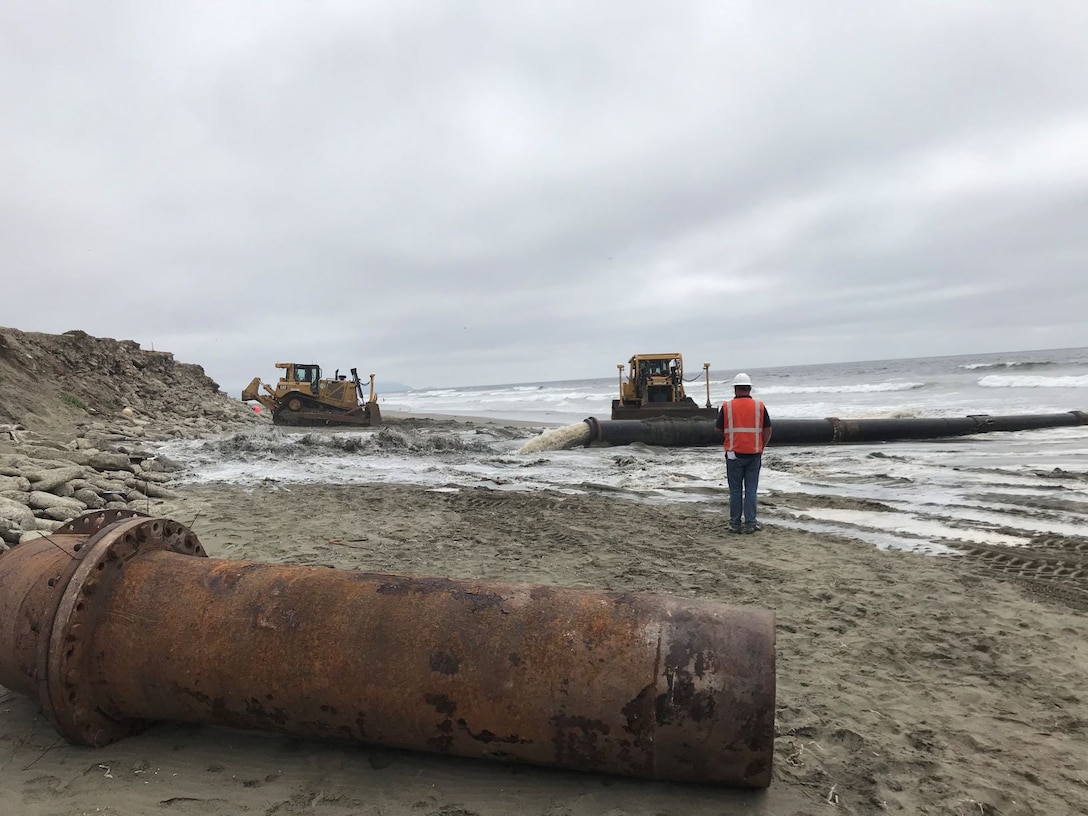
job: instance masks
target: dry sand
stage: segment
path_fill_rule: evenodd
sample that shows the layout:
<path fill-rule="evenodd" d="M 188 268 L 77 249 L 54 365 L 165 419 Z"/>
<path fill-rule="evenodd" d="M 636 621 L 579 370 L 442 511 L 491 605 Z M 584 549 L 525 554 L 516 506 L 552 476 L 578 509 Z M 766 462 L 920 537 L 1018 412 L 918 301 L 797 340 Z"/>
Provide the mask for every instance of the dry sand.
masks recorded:
<path fill-rule="evenodd" d="M 30 699 L 0 689 L 0 816 L 191 814 L 494 816 L 662 814 L 1079 814 L 1088 813 L 1088 577 L 1085 539 L 1036 539 L 1019 563 L 981 549 L 970 557 L 939 557 L 876 550 L 859 542 L 770 526 L 757 535 L 727 536 L 721 507 L 692 505 L 649 506 L 602 495 L 502 492 L 484 489 L 439 493 L 409 486 L 322 486 L 184 489 L 182 497 L 152 510 L 192 526 L 212 557 L 326 565 L 343 568 L 650 591 L 775 608 L 778 616 L 778 701 L 774 780 L 768 791 L 754 792 L 616 778 L 193 725 L 157 724 L 143 734 L 95 751 L 64 744 Z"/>

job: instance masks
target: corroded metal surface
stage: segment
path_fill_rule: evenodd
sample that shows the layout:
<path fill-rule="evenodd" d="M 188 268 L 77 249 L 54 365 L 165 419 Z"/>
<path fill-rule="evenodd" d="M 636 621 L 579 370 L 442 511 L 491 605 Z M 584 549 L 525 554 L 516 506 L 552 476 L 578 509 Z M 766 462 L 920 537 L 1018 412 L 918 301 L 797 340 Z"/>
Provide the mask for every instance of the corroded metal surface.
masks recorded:
<path fill-rule="evenodd" d="M 138 517 L 147 517 L 142 513 L 128 509 L 108 509 L 85 513 L 64 524 L 53 531 L 53 535 L 78 534 L 86 536 L 97 532 L 103 528 L 123 519 Z"/>
<path fill-rule="evenodd" d="M 50 722 L 68 741 L 98 746 L 128 735 L 144 724 L 118 710 L 113 716 L 104 715 L 98 688 L 89 680 L 102 665 L 90 642 L 100 622 L 111 614 L 119 577 L 137 557 L 159 549 L 190 555 L 205 555 L 196 538 L 185 526 L 165 519 L 155 519 L 123 511 L 107 524 L 102 513 L 89 513 L 60 529 L 82 529 L 91 534 L 56 532 L 11 549 L 0 561 L 0 684 L 37 697 Z"/>
<path fill-rule="evenodd" d="M 771 611 L 675 597 L 520 584 L 501 584 L 189 557 L 202 554 L 192 533 L 172 521 L 139 518 L 119 521 L 90 536 L 81 547 L 21 546 L 0 558 L 0 596 L 24 580 L 36 588 L 16 600 L 0 599 L 0 611 L 24 622 L 19 636 L 0 628 L 0 683 L 38 697 L 57 728 L 70 741 L 98 745 L 123 736 L 153 719 L 209 723 L 659 779 L 755 786 L 769 785 L 773 747 L 775 680 L 774 617 Z"/>

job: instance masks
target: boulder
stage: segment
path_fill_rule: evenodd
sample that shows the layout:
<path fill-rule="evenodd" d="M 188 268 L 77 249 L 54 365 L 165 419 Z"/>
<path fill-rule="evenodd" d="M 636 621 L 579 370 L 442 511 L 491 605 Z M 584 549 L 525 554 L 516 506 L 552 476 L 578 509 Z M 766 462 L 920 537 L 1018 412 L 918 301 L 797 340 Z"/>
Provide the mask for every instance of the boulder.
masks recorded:
<path fill-rule="evenodd" d="M 140 481 L 152 482 L 162 484 L 172 481 L 172 477 L 166 473 L 154 471 L 144 471 L 137 475 Z"/>
<path fill-rule="evenodd" d="M 58 488 L 74 479 L 84 477 L 84 468 L 77 466 L 69 466 L 26 472 L 26 477 L 30 482 L 33 490 L 45 492 L 53 492 Z"/>
<path fill-rule="evenodd" d="M 61 497 L 68 498 L 72 497 L 74 495 L 75 489 L 71 482 L 66 482 L 49 492 Z"/>
<path fill-rule="evenodd" d="M 61 442 L 56 440 L 44 439 L 39 439 L 33 444 L 37 449 L 46 448 L 63 452 L 69 450 L 67 443 Z"/>
<path fill-rule="evenodd" d="M 96 510 L 104 508 L 106 501 L 100 496 L 98 492 L 91 488 L 87 487 L 74 491 L 73 498 L 84 504 L 90 510 Z"/>
<path fill-rule="evenodd" d="M 98 494 L 107 504 L 107 509 L 111 503 L 124 503 L 126 500 L 127 489 L 123 488 L 115 490 L 103 490 Z"/>
<path fill-rule="evenodd" d="M 87 508 L 83 503 L 73 498 L 63 498 L 50 493 L 39 491 L 33 491 L 28 494 L 28 504 L 32 509 L 43 511 L 52 508 L 64 508 L 68 510 L 74 515 L 84 512 Z"/>
<path fill-rule="evenodd" d="M 55 462 L 59 461 L 68 464 L 86 465 L 88 457 L 86 453 L 82 451 L 60 450 L 48 447 L 38 446 L 23 446 L 27 456 L 42 462 Z"/>
<path fill-rule="evenodd" d="M 146 496 L 151 496 L 151 498 L 177 498 L 172 492 L 165 489 L 162 485 L 153 483 L 142 479 L 127 479 L 124 484 L 129 490 L 138 491 Z M 137 499 L 128 498 L 130 503 Z"/>
<path fill-rule="evenodd" d="M 164 455 L 160 454 L 155 457 L 144 461 L 142 465 L 145 472 L 175 472 L 183 470 L 184 466 Z"/>
<path fill-rule="evenodd" d="M 29 526 L 33 524 L 34 514 L 30 507 L 26 504 L 6 498 L 0 496 L 0 518 L 6 519 L 16 524 L 20 527 Z M 22 494 L 29 498 L 30 493 Z"/>
<path fill-rule="evenodd" d="M 89 455 L 88 460 L 89 466 L 100 472 L 115 471 L 122 471 L 133 472 L 133 468 L 128 455 L 120 453 L 99 452 Z"/>
<path fill-rule="evenodd" d="M 26 478 L 22 476 L 0 476 L 0 492 L 26 492 L 30 490 L 30 481 Z"/>
<path fill-rule="evenodd" d="M 38 511 L 48 520 L 53 520 L 58 523 L 65 522 L 83 513 L 86 509 L 73 509 L 72 507 L 60 506 L 54 506 Z"/>
<path fill-rule="evenodd" d="M 125 490 L 125 480 L 118 480 L 99 475 L 89 476 L 87 480 L 92 486 L 100 492 L 104 491 Z"/>
<path fill-rule="evenodd" d="M 17 544 L 23 528 L 8 519 L 0 518 L 0 539 L 9 544 Z"/>
<path fill-rule="evenodd" d="M 22 444 L 25 440 L 25 434 L 26 428 L 20 424 L 5 423 L 0 425 L 0 438 L 5 438 L 9 439 L 16 444 Z"/>
<path fill-rule="evenodd" d="M 157 484 L 148 482 L 144 482 L 139 488 L 148 496 L 159 499 L 168 499 L 177 498 L 175 493 Z"/>
<path fill-rule="evenodd" d="M 30 467 L 30 463 L 27 457 L 22 455 L 0 454 L 0 475 L 9 476 L 15 476 L 22 475 L 23 471 Z"/>
<path fill-rule="evenodd" d="M 139 490 L 130 487 L 125 494 L 125 501 L 130 505 L 143 503 L 145 506 L 148 501 L 148 496 Z"/>

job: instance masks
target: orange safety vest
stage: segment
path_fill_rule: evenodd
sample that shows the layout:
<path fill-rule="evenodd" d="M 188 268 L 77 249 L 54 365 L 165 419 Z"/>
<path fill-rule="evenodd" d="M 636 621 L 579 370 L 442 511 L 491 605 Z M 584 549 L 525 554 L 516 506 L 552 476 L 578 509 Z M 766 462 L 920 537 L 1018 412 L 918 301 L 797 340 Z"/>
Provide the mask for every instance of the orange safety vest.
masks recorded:
<path fill-rule="evenodd" d="M 723 435 L 724 433 L 723 447 L 727 451 L 750 454 L 761 453 L 764 448 L 763 430 L 764 420 L 764 406 L 762 402 L 749 397 L 741 397 L 726 401 L 723 405 L 724 422 Z"/>

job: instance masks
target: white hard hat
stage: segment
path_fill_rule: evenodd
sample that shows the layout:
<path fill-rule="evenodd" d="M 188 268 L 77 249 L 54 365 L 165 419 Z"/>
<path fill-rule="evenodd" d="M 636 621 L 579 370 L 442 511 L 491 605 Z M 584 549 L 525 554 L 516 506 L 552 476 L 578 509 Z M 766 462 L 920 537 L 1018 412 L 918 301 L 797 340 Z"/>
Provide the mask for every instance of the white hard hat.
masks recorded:
<path fill-rule="evenodd" d="M 738 373 L 734 378 L 732 384 L 735 386 L 744 386 L 751 387 L 752 383 L 751 379 L 747 373 Z"/>

